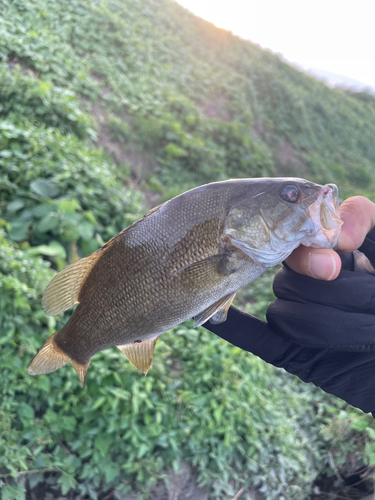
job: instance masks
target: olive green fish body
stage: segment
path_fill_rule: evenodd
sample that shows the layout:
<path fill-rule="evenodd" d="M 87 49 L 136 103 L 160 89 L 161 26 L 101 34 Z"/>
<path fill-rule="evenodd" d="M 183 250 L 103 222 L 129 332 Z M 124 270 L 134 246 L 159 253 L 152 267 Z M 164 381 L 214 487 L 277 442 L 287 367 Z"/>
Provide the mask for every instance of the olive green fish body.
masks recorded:
<path fill-rule="evenodd" d="M 141 221 L 121 236 L 104 252 L 90 273 L 79 294 L 79 305 L 67 324 L 55 337 L 56 344 L 73 359 L 82 364 L 87 363 L 95 353 L 112 345 L 120 345 L 152 339 L 189 318 L 195 316 L 225 295 L 232 293 L 259 275 L 263 269 L 250 258 L 222 238 L 223 224 L 228 202 L 228 193 L 218 197 L 214 191 L 203 198 L 198 196 L 194 204 L 182 197 L 171 201 L 178 207 L 164 205 Z M 177 218 L 174 213 L 181 214 Z"/>
<path fill-rule="evenodd" d="M 161 333 L 192 317 L 198 325 L 208 320 L 220 322 L 225 320 L 227 311 L 237 290 L 257 277 L 266 269 L 282 261 L 301 243 L 331 247 L 337 239 L 341 222 L 338 216 L 337 189 L 333 186 L 320 186 L 301 179 L 241 179 L 209 184 L 193 189 L 161 205 L 120 233 L 95 253 L 68 266 L 55 277 L 47 288 L 42 301 L 47 314 L 59 314 L 78 302 L 78 306 L 65 326 L 48 339 L 29 367 L 29 374 L 49 373 L 68 363 L 72 363 L 83 384 L 92 355 L 107 347 L 117 345 L 140 370 L 147 372 L 150 365 L 156 340 Z"/>

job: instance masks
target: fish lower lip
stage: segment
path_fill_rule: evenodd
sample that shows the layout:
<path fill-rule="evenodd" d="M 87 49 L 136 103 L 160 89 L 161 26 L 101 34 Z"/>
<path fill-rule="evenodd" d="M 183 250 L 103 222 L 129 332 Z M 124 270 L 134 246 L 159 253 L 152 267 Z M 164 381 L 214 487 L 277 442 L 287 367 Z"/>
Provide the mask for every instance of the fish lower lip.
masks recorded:
<path fill-rule="evenodd" d="M 308 207 L 308 211 L 315 228 L 314 235 L 308 236 L 301 242 L 307 246 L 326 248 L 333 248 L 337 246 L 340 233 L 340 228 L 343 222 L 340 218 L 338 195 L 338 190 L 335 184 L 329 184 L 321 187 L 321 190 L 319 195 L 315 202 Z"/>

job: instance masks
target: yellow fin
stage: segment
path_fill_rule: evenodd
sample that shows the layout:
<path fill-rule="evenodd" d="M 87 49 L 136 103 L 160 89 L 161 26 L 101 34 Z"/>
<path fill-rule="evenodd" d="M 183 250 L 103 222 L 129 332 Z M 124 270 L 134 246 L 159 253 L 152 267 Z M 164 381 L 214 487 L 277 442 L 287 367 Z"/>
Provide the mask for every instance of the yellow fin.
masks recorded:
<path fill-rule="evenodd" d="M 82 365 L 71 359 L 56 343 L 54 339 L 58 332 L 56 332 L 50 337 L 49 337 L 43 346 L 39 351 L 30 364 L 28 368 L 28 374 L 32 376 L 51 373 L 64 366 L 69 363 L 71 363 L 76 371 L 84 388 L 85 379 L 90 363 Z"/>
<path fill-rule="evenodd" d="M 37 354 L 33 359 L 28 368 L 28 374 L 34 376 L 34 375 L 47 374 L 57 370 L 65 365 L 70 362 L 69 356 L 62 351 L 55 343 L 54 338 L 58 332 L 56 332 L 50 337 L 49 337 Z"/>
<path fill-rule="evenodd" d="M 123 345 L 117 346 L 134 366 L 146 375 L 151 365 L 156 343 L 158 338 L 152 340 Z"/>
<path fill-rule="evenodd" d="M 71 359 L 70 361 L 76 372 L 81 382 L 83 388 L 85 388 L 85 381 L 89 366 L 90 366 L 91 360 L 87 363 L 83 365 Z"/>
<path fill-rule="evenodd" d="M 236 292 L 231 295 L 230 295 L 228 300 L 227 301 L 210 319 L 210 323 L 213 324 L 218 324 L 223 322 L 226 321 L 227 317 L 228 311 L 234 298 L 236 294 Z"/>
<path fill-rule="evenodd" d="M 226 320 L 228 310 L 237 292 L 226 295 L 194 317 L 194 326 L 196 327 L 200 326 L 211 318 L 213 323 L 220 323 Z"/>
<path fill-rule="evenodd" d="M 93 267 L 101 255 L 100 250 L 69 265 L 55 276 L 45 290 L 42 300 L 42 305 L 47 315 L 57 315 L 62 313 L 78 302 L 79 293 L 82 287 Z"/>

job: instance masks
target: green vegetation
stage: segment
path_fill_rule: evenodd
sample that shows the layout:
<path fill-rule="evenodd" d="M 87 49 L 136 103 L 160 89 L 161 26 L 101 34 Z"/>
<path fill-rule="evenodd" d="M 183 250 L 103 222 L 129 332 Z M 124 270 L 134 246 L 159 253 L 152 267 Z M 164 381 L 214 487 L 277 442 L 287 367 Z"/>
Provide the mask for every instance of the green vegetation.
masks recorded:
<path fill-rule="evenodd" d="M 156 203 L 197 184 L 233 177 L 295 175 L 321 182 L 337 182 L 343 196 L 360 193 L 374 198 L 375 106 L 371 96 L 330 89 L 295 70 L 275 56 L 197 18 L 168 0 L 16 0 L 0 1 L 0 370 L 1 377 L 0 422 L 0 487 L 2 500 L 22 500 L 41 485 L 56 497 L 75 491 L 86 499 L 121 498 L 129 489 L 146 498 L 149 491 L 186 461 L 195 466 L 199 481 L 215 499 L 229 499 L 243 486 L 257 485 L 269 499 L 308 499 L 312 481 L 323 472 L 331 476 L 343 465 L 350 454 L 370 465 L 375 463 L 375 426 L 360 412 L 227 344 L 202 329 L 194 330 L 189 322 L 163 335 L 156 349 L 153 367 L 146 378 L 141 376 L 115 348 L 96 355 L 83 392 L 71 366 L 48 376 L 29 378 L 26 367 L 44 340 L 68 318 L 47 318 L 39 304 L 44 288 L 55 272 L 79 256 L 88 255 L 146 211 L 141 190 Z M 268 273 L 239 297 L 240 305 L 262 316 L 272 298 L 272 273 Z"/>

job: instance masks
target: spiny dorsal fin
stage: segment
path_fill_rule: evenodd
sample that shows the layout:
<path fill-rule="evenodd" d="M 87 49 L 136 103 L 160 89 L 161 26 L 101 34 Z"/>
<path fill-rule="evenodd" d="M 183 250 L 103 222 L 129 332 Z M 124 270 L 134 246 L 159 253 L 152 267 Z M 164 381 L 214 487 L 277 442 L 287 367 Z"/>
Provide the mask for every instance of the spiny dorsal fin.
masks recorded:
<path fill-rule="evenodd" d="M 217 324 L 225 321 L 226 319 L 228 310 L 236 294 L 236 292 L 232 293 L 223 297 L 213 304 L 194 317 L 194 326 L 196 327 L 200 326 L 204 323 L 210 319 L 212 323 Z"/>
<path fill-rule="evenodd" d="M 88 256 L 76 261 L 69 265 L 55 276 L 45 290 L 42 300 L 42 305 L 46 314 L 51 316 L 61 314 L 79 302 L 79 293 L 88 276 L 96 263 L 105 251 L 125 235 L 128 231 L 136 226 L 142 220 L 159 209 L 163 205 L 159 205 L 153 209 L 146 215 L 123 230 L 110 240 L 102 247 Z"/>
<path fill-rule="evenodd" d="M 151 365 L 156 343 L 159 337 L 148 341 L 117 346 L 134 366 L 146 375 Z"/>

